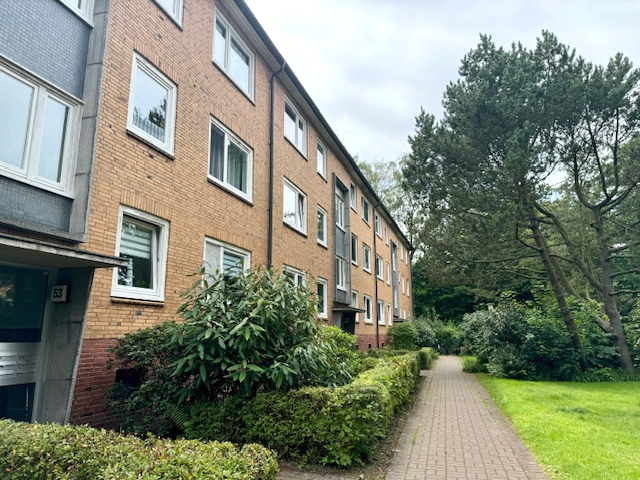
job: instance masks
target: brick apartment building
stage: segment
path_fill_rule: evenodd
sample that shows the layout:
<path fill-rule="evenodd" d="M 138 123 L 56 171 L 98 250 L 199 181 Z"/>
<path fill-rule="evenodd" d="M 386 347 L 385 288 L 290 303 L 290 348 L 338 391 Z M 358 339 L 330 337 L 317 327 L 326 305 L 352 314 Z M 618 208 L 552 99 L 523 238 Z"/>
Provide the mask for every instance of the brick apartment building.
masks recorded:
<path fill-rule="evenodd" d="M 240 269 L 269 264 L 284 271 L 297 282 L 307 281 L 319 299 L 320 319 L 356 334 L 360 349 L 384 346 L 389 325 L 412 315 L 410 244 L 318 109 L 243 0 L 4 0 L 0 5 L 0 328 L 0 416 L 33 420 L 109 425 L 103 390 L 114 382 L 115 372 L 105 371 L 106 347 L 119 336 L 173 317 L 192 273 L 205 261 L 208 269 Z"/>

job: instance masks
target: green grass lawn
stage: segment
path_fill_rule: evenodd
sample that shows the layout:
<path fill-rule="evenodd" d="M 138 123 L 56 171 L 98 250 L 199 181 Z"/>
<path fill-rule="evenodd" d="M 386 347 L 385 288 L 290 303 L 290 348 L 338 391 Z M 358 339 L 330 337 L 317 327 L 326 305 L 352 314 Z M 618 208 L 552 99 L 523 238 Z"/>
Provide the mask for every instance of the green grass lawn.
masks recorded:
<path fill-rule="evenodd" d="M 518 433 L 551 478 L 566 480 L 621 480 L 640 479 L 640 382 L 576 383 L 531 382 L 501 379 L 479 374 L 479 379 L 501 410 L 510 420 Z"/>

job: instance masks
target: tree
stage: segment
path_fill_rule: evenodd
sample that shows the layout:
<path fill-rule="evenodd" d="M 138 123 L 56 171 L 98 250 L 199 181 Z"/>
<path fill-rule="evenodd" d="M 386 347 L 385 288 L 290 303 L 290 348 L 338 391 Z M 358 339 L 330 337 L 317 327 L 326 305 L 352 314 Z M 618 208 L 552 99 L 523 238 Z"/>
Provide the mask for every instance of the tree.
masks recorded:
<path fill-rule="evenodd" d="M 582 275 L 593 289 L 598 289 L 580 262 L 585 250 L 572 243 L 566 220 L 553 213 L 554 198 L 549 183 L 550 176 L 566 167 L 580 170 L 573 184 L 576 197 L 585 196 L 585 188 L 590 187 L 590 201 L 581 203 L 593 213 L 591 219 L 599 247 L 599 258 L 591 263 L 599 272 L 602 299 L 608 319 L 601 325 L 614 331 L 622 366 L 632 369 L 615 302 L 616 291 L 602 279 L 615 279 L 622 271 L 612 272 L 610 257 L 618 251 L 607 234 L 607 219 L 600 214 L 621 208 L 638 183 L 634 176 L 623 177 L 612 153 L 598 161 L 597 151 L 619 152 L 633 137 L 635 124 L 637 79 L 628 62 L 616 57 L 606 69 L 593 67 L 546 31 L 532 51 L 514 43 L 509 51 L 496 47 L 489 36 L 482 36 L 478 46 L 463 58 L 459 81 L 449 84 L 444 97 L 445 115 L 440 123 L 423 111 L 417 116 L 416 134 L 409 138 L 413 150 L 403 172 L 405 185 L 421 200 L 427 220 L 423 238 L 445 232 L 445 239 L 453 239 L 447 252 L 449 262 L 457 261 L 458 272 L 495 272 L 494 282 L 501 273 L 516 274 L 535 282 L 544 279 L 549 283 L 582 366 L 586 366 L 581 340 L 567 302 L 567 296 L 576 293 L 568 279 L 568 271 Z M 603 177 L 614 181 L 611 187 L 604 186 Z M 600 188 L 602 199 L 595 202 Z M 424 241 L 431 246 L 439 241 Z M 589 134 L 590 128 L 599 134 Z"/>

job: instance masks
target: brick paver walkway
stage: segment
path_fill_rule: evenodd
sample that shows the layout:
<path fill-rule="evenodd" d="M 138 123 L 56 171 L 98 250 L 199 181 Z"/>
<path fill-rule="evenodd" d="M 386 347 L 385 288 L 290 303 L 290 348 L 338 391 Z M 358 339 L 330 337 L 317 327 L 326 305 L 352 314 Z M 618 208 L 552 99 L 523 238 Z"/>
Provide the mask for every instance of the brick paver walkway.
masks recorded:
<path fill-rule="evenodd" d="M 434 369 L 427 372 L 427 380 L 421 390 L 399 441 L 386 480 L 416 480 L 420 479 L 447 480 L 487 479 L 504 480 L 546 480 L 547 476 L 543 472 L 474 376 L 462 372 L 461 361 L 458 357 L 441 356 Z"/>
<path fill-rule="evenodd" d="M 387 474 L 386 480 L 525 480 L 548 480 L 543 472 L 474 376 L 462 372 L 461 361 L 458 357 L 441 356 L 434 369 L 422 373 L 427 377 L 420 391 L 400 438 L 390 467 Z M 334 473 L 321 474 L 296 471 L 281 471 L 278 475 L 278 480 L 342 480 L 349 477 Z"/>

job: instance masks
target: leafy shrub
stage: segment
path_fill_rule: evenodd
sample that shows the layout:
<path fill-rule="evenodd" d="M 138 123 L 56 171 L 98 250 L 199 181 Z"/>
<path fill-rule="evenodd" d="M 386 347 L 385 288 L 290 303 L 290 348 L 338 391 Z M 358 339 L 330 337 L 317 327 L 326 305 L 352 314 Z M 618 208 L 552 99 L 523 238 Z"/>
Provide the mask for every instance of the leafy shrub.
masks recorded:
<path fill-rule="evenodd" d="M 446 322 L 438 321 L 433 326 L 436 337 L 436 347 L 438 351 L 447 355 L 456 354 L 460 351 L 462 333 L 461 332 L 460 327 L 451 322 Z"/>
<path fill-rule="evenodd" d="M 137 437 L 120 435 L 115 432 L 95 429 L 85 426 L 70 426 L 18 423 L 8 420 L 0 420 L 0 466 L 3 480 L 31 480 L 69 478 L 80 480 L 131 480 L 143 478 L 147 480 L 174 479 L 192 480 L 201 479 L 274 480 L 278 469 L 275 454 L 258 445 L 246 445 L 240 450 L 230 443 L 203 443 L 191 440 L 172 441 L 149 437 L 143 440 Z"/>
<path fill-rule="evenodd" d="M 328 367 L 316 372 L 316 384 L 327 386 L 331 386 L 344 385 L 351 382 L 355 376 L 363 370 L 362 361 L 364 354 L 356 349 L 356 339 L 355 335 L 350 334 L 335 326 L 325 326 L 320 329 L 317 341 L 323 347 L 319 350 L 324 359 L 323 362 Z"/>
<path fill-rule="evenodd" d="M 127 380 L 119 380 L 108 392 L 110 408 L 117 414 L 125 430 L 130 432 L 141 433 L 151 432 L 163 436 L 169 434 L 174 425 L 170 417 L 174 409 L 175 397 L 180 388 L 182 380 L 172 375 L 174 369 L 172 365 L 182 355 L 179 346 L 171 341 L 175 326 L 175 322 L 166 322 L 156 326 L 126 334 L 108 349 L 115 361 L 109 360 L 108 369 L 116 367 L 129 371 Z"/>
<path fill-rule="evenodd" d="M 479 363 L 476 357 L 470 356 L 464 356 L 460 358 L 462 358 L 463 366 L 463 372 L 470 373 L 488 373 L 487 370 L 486 365 Z"/>
<path fill-rule="evenodd" d="M 395 410 L 410 398 L 410 392 L 415 388 L 418 371 L 417 354 L 380 360 L 377 366 L 362 373 L 351 384 L 335 388 L 317 387 L 307 387 L 297 390 L 262 392 L 243 404 L 219 403 L 208 402 L 196 405 L 192 409 L 192 421 L 186 423 L 185 434 L 191 438 L 215 438 L 216 433 L 208 425 L 219 425 L 227 412 L 231 421 L 240 423 L 244 441 L 259 442 L 277 451 L 281 456 L 300 459 L 308 462 L 346 466 L 369 461 L 379 439 L 385 435 Z"/>
<path fill-rule="evenodd" d="M 416 350 L 417 332 L 413 324 L 404 322 L 401 323 L 395 323 L 387 330 L 387 337 L 389 342 L 389 346 L 391 349 L 402 350 Z"/>
<path fill-rule="evenodd" d="M 418 352 L 418 362 L 420 370 L 425 370 L 430 369 L 432 364 L 438 357 L 437 352 L 432 348 L 424 347 L 426 348 L 421 348 Z"/>
<path fill-rule="evenodd" d="M 433 326 L 436 320 L 431 320 L 427 317 L 421 316 L 422 317 L 415 318 L 411 320 L 411 324 L 415 327 L 417 335 L 416 344 L 420 347 L 435 347 L 437 343 L 437 337 L 436 332 Z M 437 320 L 437 315 L 435 317 Z"/>

